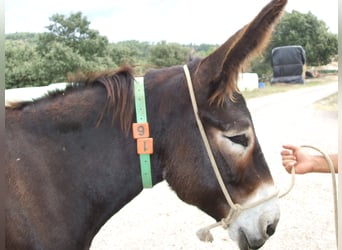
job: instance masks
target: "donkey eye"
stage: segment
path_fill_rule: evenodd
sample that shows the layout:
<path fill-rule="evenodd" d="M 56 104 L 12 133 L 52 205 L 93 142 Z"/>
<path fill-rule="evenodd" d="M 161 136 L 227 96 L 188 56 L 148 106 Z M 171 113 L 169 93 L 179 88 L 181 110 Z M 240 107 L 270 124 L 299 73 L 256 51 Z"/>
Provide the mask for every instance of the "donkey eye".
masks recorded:
<path fill-rule="evenodd" d="M 234 143 L 239 144 L 245 147 L 249 146 L 248 145 L 248 139 L 246 135 L 244 134 L 240 134 L 242 135 L 230 136 L 224 136 L 228 139 Z"/>

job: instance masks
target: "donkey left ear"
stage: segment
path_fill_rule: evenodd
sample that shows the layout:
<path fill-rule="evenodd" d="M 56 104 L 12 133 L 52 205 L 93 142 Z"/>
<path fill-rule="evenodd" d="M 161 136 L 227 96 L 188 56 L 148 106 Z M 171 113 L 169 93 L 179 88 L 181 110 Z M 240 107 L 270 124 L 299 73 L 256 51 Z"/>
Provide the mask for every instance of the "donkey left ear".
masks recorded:
<path fill-rule="evenodd" d="M 287 2 L 287 0 L 273 0 L 261 10 L 261 12 L 255 17 L 253 21 L 241 29 L 230 38 L 226 42 L 210 55 L 201 61 L 196 74 L 201 74 L 197 77 L 204 80 L 206 84 L 210 84 L 210 90 L 209 103 L 215 103 L 222 104 L 227 95 L 228 94 L 232 100 L 234 92 L 238 91 L 237 83 L 238 75 L 241 70 L 242 66 L 246 63 L 247 59 L 264 48 L 269 39 L 274 25 L 280 17 Z"/>

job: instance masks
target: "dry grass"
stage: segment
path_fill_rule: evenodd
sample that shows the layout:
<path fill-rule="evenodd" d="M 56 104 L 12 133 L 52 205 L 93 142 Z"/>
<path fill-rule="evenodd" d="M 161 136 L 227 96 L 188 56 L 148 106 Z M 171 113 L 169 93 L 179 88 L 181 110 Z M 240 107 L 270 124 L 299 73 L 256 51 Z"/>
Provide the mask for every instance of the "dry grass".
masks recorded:
<path fill-rule="evenodd" d="M 319 78 L 312 79 L 308 80 L 305 81 L 305 84 L 276 84 L 272 85 L 268 84 L 264 87 L 266 88 L 257 89 L 249 91 L 241 91 L 243 95 L 247 100 L 253 98 L 260 97 L 272 94 L 303 88 L 311 87 L 323 84 L 328 84 L 333 82 L 337 82 L 338 78 L 339 77 L 335 74 L 331 75 L 324 75 Z M 336 99 L 337 101 L 337 96 Z"/>
<path fill-rule="evenodd" d="M 338 110 L 338 92 L 327 97 L 322 99 L 314 104 L 315 108 L 322 110 L 329 111 L 337 112 Z"/>

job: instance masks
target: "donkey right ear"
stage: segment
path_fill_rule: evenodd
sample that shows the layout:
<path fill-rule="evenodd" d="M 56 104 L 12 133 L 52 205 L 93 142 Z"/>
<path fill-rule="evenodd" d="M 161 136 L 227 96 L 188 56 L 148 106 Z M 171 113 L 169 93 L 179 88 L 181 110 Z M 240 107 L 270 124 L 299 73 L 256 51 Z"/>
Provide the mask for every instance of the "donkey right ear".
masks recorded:
<path fill-rule="evenodd" d="M 266 45 L 272 32 L 272 29 L 280 17 L 287 2 L 287 0 L 273 0 L 261 10 L 261 11 L 254 19 L 254 20 L 237 32 L 215 51 L 207 57 L 202 60 L 197 70 L 198 77 L 204 84 L 202 85 L 215 84 L 211 86 L 211 90 L 214 86 L 214 90 L 210 93 L 209 102 L 221 104 L 223 103 L 227 95 L 232 99 L 234 92 L 238 91 L 237 83 L 237 79 L 242 67 L 250 57 L 263 49 Z"/>

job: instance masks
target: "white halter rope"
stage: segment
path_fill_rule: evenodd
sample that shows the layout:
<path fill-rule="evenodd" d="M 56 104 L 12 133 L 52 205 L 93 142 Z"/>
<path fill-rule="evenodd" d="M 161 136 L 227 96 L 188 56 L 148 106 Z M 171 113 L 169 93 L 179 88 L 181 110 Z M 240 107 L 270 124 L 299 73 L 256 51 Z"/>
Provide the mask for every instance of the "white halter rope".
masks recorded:
<path fill-rule="evenodd" d="M 324 157 L 327 162 L 330 169 L 331 174 L 332 178 L 333 199 L 334 205 L 334 211 L 335 227 L 335 231 L 336 243 L 338 247 L 338 217 L 337 198 L 337 187 L 335 175 L 335 170 L 332 162 L 331 159 L 328 154 L 317 148 L 309 145 L 302 145 L 301 147 L 305 148 L 309 148 L 313 149 L 317 151 Z"/>
<path fill-rule="evenodd" d="M 277 197 L 281 198 L 288 194 L 292 189 L 295 183 L 295 170 L 293 167 L 291 170 L 292 177 L 290 186 L 284 193 L 280 194 L 278 189 L 272 194 L 262 199 L 245 206 L 233 202 L 224 183 L 214 157 L 207 137 L 202 123 L 199 117 L 198 112 L 198 107 L 195 96 L 192 82 L 189 70 L 186 64 L 183 67 L 185 74 L 192 104 L 197 124 L 208 155 L 210 161 L 213 169 L 222 191 L 228 203 L 231 208 L 226 218 L 224 218 L 220 221 L 216 223 L 203 228 L 196 233 L 200 240 L 205 241 L 213 241 L 213 237 L 210 230 L 216 227 L 221 226 L 226 230 L 232 222 L 242 211 L 259 205 L 273 198 Z M 337 234 L 337 202 L 335 202 L 335 218 L 336 236 Z M 332 164 L 330 158 L 319 150 L 323 154 L 327 160 L 329 164 L 331 164 L 330 168 L 333 169 Z M 334 189 L 336 193 L 336 186 L 335 177 L 333 174 L 333 184 L 335 183 Z M 305 147 L 316 148 L 309 146 L 302 146 Z"/>

